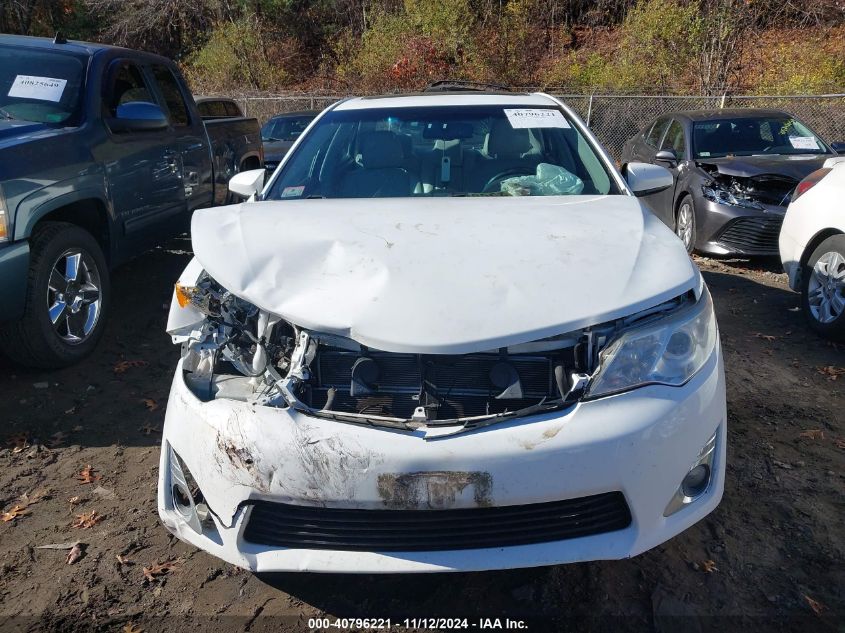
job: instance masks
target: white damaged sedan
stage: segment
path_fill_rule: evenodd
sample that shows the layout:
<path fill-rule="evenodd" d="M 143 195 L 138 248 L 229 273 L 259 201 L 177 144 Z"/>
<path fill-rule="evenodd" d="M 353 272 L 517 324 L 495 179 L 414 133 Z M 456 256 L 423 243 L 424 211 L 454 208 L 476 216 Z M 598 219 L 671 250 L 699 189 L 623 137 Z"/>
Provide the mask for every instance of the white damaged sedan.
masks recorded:
<path fill-rule="evenodd" d="M 195 212 L 191 228 L 195 256 L 177 283 L 167 329 L 181 349 L 166 413 L 157 501 L 162 522 L 178 537 L 231 563 L 253 571 L 416 572 L 499 569 L 629 557 L 653 548 L 699 521 L 718 505 L 724 488 L 726 429 L 725 381 L 717 326 L 709 292 L 680 240 L 636 198 L 673 184 L 663 167 L 633 163 L 622 176 L 576 114 L 547 94 L 441 93 L 344 100 L 323 112 L 308 128 L 264 187 L 263 172 L 241 172 L 230 185 L 247 203 Z"/>

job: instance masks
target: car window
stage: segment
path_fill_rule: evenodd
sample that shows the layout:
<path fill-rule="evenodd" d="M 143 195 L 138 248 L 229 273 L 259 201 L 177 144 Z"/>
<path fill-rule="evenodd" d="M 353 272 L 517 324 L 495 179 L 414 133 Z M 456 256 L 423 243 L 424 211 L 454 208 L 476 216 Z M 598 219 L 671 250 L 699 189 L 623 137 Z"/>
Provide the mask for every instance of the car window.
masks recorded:
<path fill-rule="evenodd" d="M 56 52 L 25 48 L 23 53 L 19 46 L 1 45 L 0 50 L 0 106 L 7 115 L 17 119 L 50 124 L 75 125 L 82 117 L 81 105 L 87 57 L 66 52 Z"/>
<path fill-rule="evenodd" d="M 658 119 L 654 124 L 646 136 L 645 139 L 646 144 L 654 148 L 657 148 L 659 143 L 666 128 L 668 121 L 667 119 Z"/>
<path fill-rule="evenodd" d="M 235 117 L 239 117 L 243 116 L 238 105 L 232 101 L 228 101 L 224 103 L 224 108 L 226 112 L 227 116 Z"/>
<path fill-rule="evenodd" d="M 177 81 L 170 69 L 161 65 L 154 65 L 152 68 L 159 90 L 163 97 L 168 111 L 170 122 L 174 127 L 182 127 L 187 126 L 190 124 L 187 106 L 183 97 Z"/>
<path fill-rule="evenodd" d="M 832 153 L 827 145 L 811 130 L 805 124 L 786 114 L 775 114 L 761 117 L 750 116 L 700 121 L 695 122 L 693 128 L 693 147 L 695 158 L 723 157 L 729 155 L 778 155 L 823 154 Z"/>
<path fill-rule="evenodd" d="M 675 154 L 680 158 L 684 157 L 685 149 L 685 143 L 684 130 L 682 124 L 677 120 L 672 120 L 669 126 L 661 146 L 661 150 L 674 150 Z"/>
<path fill-rule="evenodd" d="M 307 127 L 313 118 L 314 117 L 291 117 L 284 120 L 285 124 L 281 132 L 281 138 L 286 141 L 295 141 Z"/>
<path fill-rule="evenodd" d="M 439 196 L 621 194 L 596 150 L 561 110 L 555 107 L 510 108 L 506 106 L 476 106 L 472 105 L 361 109 L 327 112 L 308 133 L 275 178 L 267 194 L 268 199 Z"/>
<path fill-rule="evenodd" d="M 104 93 L 104 108 L 107 117 L 116 117 L 117 109 L 122 104 L 133 102 L 142 102 L 157 103 L 145 79 L 140 67 L 128 61 L 117 61 L 112 69 L 107 89 Z"/>

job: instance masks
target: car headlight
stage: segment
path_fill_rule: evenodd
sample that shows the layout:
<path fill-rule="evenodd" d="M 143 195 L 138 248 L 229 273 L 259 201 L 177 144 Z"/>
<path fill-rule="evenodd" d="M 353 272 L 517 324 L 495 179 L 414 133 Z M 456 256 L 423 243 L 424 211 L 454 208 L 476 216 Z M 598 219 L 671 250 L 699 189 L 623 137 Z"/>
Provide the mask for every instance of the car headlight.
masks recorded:
<path fill-rule="evenodd" d="M 702 194 L 707 199 L 718 203 L 760 210 L 764 208 L 759 203 L 739 191 L 733 191 L 723 188 L 716 183 L 711 183 L 711 186 L 702 186 Z"/>
<path fill-rule="evenodd" d="M 595 398 L 651 384 L 661 384 L 675 386 L 683 385 L 698 372 L 713 352 L 718 340 L 718 331 L 711 297 L 705 285 L 701 298 L 694 305 L 645 326 L 633 328 L 623 332 L 603 350 L 600 356 L 599 370 L 591 382 L 587 396 Z"/>

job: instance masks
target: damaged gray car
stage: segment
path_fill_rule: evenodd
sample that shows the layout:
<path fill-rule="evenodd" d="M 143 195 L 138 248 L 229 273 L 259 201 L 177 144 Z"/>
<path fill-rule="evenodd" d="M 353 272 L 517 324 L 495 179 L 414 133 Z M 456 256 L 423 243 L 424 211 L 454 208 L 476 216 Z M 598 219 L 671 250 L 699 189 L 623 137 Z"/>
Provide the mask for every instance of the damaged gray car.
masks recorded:
<path fill-rule="evenodd" d="M 840 148 L 839 142 L 829 145 L 804 123 L 786 112 L 760 109 L 725 109 L 710 111 L 690 111 L 670 113 L 653 120 L 624 146 L 621 158 L 623 167 L 632 162 L 648 162 L 666 167 L 674 176 L 674 186 L 641 198 L 655 214 L 675 232 L 690 252 L 696 251 L 711 255 L 766 256 L 778 254 L 778 237 L 785 212 L 795 188 L 802 179 L 817 169 Z"/>

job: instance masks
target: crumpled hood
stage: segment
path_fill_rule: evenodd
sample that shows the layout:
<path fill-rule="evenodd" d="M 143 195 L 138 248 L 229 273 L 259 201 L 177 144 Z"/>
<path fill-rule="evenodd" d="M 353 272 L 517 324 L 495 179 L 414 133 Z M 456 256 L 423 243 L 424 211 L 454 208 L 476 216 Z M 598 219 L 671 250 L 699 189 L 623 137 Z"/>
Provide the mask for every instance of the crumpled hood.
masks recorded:
<path fill-rule="evenodd" d="M 203 210 L 193 214 L 192 237 L 195 257 L 212 277 L 235 294 L 301 327 L 351 338 L 364 345 L 385 351 L 423 353 L 465 353 L 488 350 L 547 337 L 630 314 L 655 305 L 697 287 L 699 275 L 677 237 L 633 197 L 616 195 L 536 198 L 445 198 L 269 201 Z"/>
<path fill-rule="evenodd" d="M 785 176 L 800 181 L 814 171 L 822 167 L 825 160 L 832 155 L 797 155 L 793 156 L 785 155 L 749 156 L 717 158 L 703 158 L 697 159 L 696 163 L 715 165 L 719 172 L 728 176 L 749 177 L 761 175 L 772 175 Z"/>

